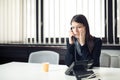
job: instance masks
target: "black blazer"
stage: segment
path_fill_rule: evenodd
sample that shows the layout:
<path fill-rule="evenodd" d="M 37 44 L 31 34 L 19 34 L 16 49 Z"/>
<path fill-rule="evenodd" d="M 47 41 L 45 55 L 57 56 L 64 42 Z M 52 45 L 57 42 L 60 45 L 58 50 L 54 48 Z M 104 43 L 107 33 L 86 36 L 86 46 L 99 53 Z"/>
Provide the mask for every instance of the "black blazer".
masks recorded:
<path fill-rule="evenodd" d="M 83 46 L 79 46 L 81 49 L 82 57 L 79 55 L 77 51 L 76 52 L 76 58 L 78 61 L 81 60 L 85 59 L 86 60 L 93 60 L 93 66 L 92 64 L 91 68 L 94 67 L 99 67 L 100 65 L 100 59 L 99 61 L 101 52 L 102 40 L 100 38 L 96 38 L 95 36 L 94 41 L 94 47 L 91 53 L 90 53 L 86 44 Z M 67 38 L 67 52 L 65 56 L 65 63 L 68 67 L 69 66 L 71 65 L 74 60 L 75 62 L 75 44 L 71 44 L 73 45 L 69 44 L 69 42 Z"/>

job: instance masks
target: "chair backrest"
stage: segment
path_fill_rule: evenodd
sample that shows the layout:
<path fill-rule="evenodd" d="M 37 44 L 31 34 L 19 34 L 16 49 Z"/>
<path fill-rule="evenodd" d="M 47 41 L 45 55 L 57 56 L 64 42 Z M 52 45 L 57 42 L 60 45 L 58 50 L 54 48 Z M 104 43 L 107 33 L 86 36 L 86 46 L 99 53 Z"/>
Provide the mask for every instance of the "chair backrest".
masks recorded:
<path fill-rule="evenodd" d="M 38 52 L 33 52 L 29 55 L 29 59 L 28 62 L 31 63 L 38 63 L 49 62 L 51 64 L 59 64 L 59 53 L 52 51 L 36 51 Z"/>

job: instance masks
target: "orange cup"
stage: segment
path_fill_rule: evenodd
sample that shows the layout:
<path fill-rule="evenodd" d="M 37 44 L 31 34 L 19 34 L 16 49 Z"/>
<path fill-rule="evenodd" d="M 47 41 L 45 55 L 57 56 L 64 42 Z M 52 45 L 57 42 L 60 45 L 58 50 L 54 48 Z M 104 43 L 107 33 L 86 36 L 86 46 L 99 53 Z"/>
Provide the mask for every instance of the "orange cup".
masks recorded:
<path fill-rule="evenodd" d="M 43 66 L 43 70 L 44 72 L 48 72 L 49 70 L 49 63 L 44 63 L 42 64 Z"/>

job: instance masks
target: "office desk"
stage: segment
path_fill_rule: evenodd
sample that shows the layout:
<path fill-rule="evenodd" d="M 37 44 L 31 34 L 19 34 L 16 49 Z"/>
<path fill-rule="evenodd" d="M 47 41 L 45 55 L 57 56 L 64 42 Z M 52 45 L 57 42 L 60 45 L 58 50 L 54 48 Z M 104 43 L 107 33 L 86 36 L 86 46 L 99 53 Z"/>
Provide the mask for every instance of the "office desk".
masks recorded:
<path fill-rule="evenodd" d="M 8 63 L 6 64 L 0 65 L 0 80 L 75 80 L 77 79 L 73 76 L 69 76 L 64 74 L 64 73 L 67 68 L 67 66 L 63 65 L 54 65 L 50 64 L 49 72 L 44 72 L 43 73 L 42 68 L 41 66 L 43 65 L 36 63 L 30 63 L 14 62 L 10 62 L 12 63 Z M 96 68 L 92 70 L 96 73 L 97 77 L 92 79 L 81 79 L 84 80 L 99 80 L 97 79 L 106 80 L 120 80 L 120 69 L 118 68 L 106 68 L 100 67 L 102 68 Z"/>

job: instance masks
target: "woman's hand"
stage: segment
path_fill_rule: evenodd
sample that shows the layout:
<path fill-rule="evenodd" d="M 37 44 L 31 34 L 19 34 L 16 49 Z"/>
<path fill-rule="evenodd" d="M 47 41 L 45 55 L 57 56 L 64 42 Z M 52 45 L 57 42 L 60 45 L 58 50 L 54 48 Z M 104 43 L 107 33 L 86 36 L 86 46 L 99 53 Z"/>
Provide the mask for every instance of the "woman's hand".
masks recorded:
<path fill-rule="evenodd" d="M 75 43 L 74 42 L 73 38 L 74 34 L 72 30 L 70 30 L 69 33 L 69 43 L 71 44 Z"/>
<path fill-rule="evenodd" d="M 78 40 L 81 46 L 82 46 L 86 43 L 85 42 L 86 31 L 84 26 L 80 31 L 79 37 Z"/>

